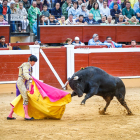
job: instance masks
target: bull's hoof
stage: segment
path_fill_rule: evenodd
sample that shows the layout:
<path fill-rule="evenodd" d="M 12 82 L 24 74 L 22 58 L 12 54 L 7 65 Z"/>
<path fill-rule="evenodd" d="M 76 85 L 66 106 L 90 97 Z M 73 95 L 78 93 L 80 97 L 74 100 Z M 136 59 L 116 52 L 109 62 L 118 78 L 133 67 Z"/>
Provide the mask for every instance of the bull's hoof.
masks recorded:
<path fill-rule="evenodd" d="M 134 114 L 130 111 L 130 113 L 129 111 L 127 115 L 132 115 Z"/>
<path fill-rule="evenodd" d="M 99 114 L 102 115 L 106 115 L 104 109 L 103 110 L 99 110 Z"/>
<path fill-rule="evenodd" d="M 85 103 L 81 102 L 80 106 L 81 105 L 85 105 Z"/>

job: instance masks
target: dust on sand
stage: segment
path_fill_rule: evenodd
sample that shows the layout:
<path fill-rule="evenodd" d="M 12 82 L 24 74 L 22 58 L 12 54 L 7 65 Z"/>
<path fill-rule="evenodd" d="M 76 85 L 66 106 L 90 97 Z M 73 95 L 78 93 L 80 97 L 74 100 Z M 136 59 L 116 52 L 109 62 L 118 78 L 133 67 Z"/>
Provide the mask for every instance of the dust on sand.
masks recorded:
<path fill-rule="evenodd" d="M 103 108 L 105 106 L 105 102 L 101 97 L 97 96 L 91 97 L 93 98 L 88 99 L 85 106 L 79 105 L 83 97 L 80 98 L 76 97 L 72 97 L 72 102 L 67 105 L 66 110 L 61 120 L 44 120 L 24 121 L 24 119 L 20 117 L 15 114 L 13 115 L 18 119 L 14 120 L 5 120 L 10 111 L 10 107 L 9 103 L 15 98 L 15 94 L 6 93 L 0 94 L 0 140 L 48 140 L 46 139 L 53 140 L 136 140 L 140 139 L 140 88 L 127 88 L 126 101 L 129 107 L 134 114 L 134 115 L 130 116 L 126 115 L 126 111 L 114 97 L 110 105 L 107 110 L 108 115 L 98 115 L 99 108 Z"/>

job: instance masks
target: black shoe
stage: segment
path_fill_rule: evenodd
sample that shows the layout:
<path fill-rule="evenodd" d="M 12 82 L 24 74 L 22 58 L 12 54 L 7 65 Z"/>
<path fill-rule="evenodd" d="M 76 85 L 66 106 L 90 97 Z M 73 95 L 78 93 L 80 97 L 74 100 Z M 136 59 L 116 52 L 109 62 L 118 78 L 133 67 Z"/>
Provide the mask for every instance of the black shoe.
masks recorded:
<path fill-rule="evenodd" d="M 9 118 L 11 117 L 7 117 L 7 120 L 15 120 L 16 118 L 15 117 Z"/>
<path fill-rule="evenodd" d="M 34 120 L 33 116 L 32 118 L 28 119 L 30 118 L 23 118 L 26 120 Z"/>

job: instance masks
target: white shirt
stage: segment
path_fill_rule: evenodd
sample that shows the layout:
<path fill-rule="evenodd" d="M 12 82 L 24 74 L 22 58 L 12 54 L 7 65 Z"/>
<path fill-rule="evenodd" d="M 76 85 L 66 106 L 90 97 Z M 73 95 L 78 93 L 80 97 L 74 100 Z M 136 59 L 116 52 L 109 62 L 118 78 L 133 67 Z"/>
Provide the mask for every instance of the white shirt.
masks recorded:
<path fill-rule="evenodd" d="M 102 7 L 100 10 L 100 15 L 101 13 L 104 17 L 105 15 L 108 16 L 110 15 L 110 10 L 107 6 L 106 8 Z"/>
<path fill-rule="evenodd" d="M 102 7 L 103 9 L 103 1 L 101 4 L 99 0 L 97 0 L 97 1 L 99 5 L 99 11 Z"/>

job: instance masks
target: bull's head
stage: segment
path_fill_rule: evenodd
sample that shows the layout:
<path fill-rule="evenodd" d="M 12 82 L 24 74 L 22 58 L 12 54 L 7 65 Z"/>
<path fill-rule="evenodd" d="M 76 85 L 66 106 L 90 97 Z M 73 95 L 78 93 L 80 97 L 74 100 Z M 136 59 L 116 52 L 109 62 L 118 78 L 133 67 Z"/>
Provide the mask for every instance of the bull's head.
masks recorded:
<path fill-rule="evenodd" d="M 75 93 L 79 96 L 77 97 L 82 97 L 83 96 L 84 88 L 81 78 L 77 76 L 76 76 L 73 78 L 74 82 L 74 89 Z"/>

